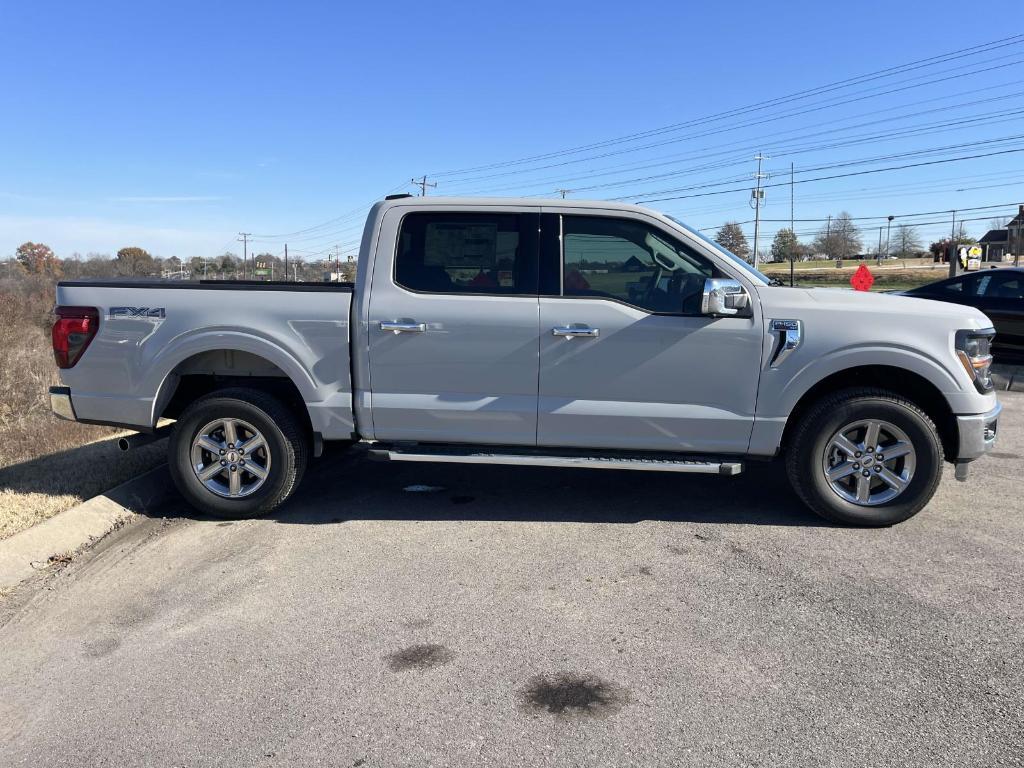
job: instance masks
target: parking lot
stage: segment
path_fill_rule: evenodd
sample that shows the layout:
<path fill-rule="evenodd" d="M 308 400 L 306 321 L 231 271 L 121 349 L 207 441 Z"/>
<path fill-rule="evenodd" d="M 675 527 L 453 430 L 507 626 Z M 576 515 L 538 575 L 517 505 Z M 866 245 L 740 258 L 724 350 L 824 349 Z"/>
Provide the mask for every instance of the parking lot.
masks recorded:
<path fill-rule="evenodd" d="M 828 526 L 798 504 L 777 464 L 754 465 L 737 478 L 568 470 L 373 463 L 357 452 L 316 463 L 292 504 L 271 519 L 231 523 L 206 520 L 173 505 L 112 535 L 58 572 L 41 576 L 0 602 L 0 736 L 3 765 L 302 765 L 383 766 L 465 765 L 976 766 L 1024 764 L 1024 508 L 1020 486 L 1024 443 L 1024 395 L 1006 392 L 997 452 L 973 466 L 969 483 L 956 483 L 948 466 L 939 494 L 923 514 L 893 529 L 863 530 Z"/>

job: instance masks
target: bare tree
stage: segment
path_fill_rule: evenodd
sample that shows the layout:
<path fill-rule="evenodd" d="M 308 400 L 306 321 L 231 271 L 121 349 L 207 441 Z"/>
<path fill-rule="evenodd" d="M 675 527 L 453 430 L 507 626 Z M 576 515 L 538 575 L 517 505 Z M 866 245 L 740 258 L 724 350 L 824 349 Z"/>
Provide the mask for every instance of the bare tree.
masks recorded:
<path fill-rule="evenodd" d="M 843 259 L 850 258 L 860 253 L 862 247 L 861 234 L 854 224 L 852 218 L 848 212 L 844 211 L 831 220 L 830 224 L 821 228 L 814 241 L 814 248 L 818 253 L 823 253 L 832 258 Z"/>
<path fill-rule="evenodd" d="M 890 253 L 901 258 L 908 258 L 912 257 L 923 250 L 922 243 L 919 232 L 912 225 L 906 224 L 900 224 L 892 234 L 892 238 L 890 248 Z"/>

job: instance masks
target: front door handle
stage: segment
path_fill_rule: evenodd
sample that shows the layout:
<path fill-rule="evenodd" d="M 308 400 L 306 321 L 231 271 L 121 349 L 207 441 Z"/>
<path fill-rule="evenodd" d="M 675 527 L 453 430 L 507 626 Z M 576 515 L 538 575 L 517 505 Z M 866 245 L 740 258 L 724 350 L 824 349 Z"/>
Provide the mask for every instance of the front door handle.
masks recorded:
<path fill-rule="evenodd" d="M 582 337 L 591 338 L 595 338 L 599 337 L 599 329 L 581 325 L 571 325 L 573 326 L 554 327 L 551 332 L 553 336 L 557 336 L 569 338 Z"/>
<path fill-rule="evenodd" d="M 422 333 L 426 331 L 426 323 L 391 321 L 380 321 L 379 325 L 380 331 L 390 331 L 396 334 L 406 332 Z"/>

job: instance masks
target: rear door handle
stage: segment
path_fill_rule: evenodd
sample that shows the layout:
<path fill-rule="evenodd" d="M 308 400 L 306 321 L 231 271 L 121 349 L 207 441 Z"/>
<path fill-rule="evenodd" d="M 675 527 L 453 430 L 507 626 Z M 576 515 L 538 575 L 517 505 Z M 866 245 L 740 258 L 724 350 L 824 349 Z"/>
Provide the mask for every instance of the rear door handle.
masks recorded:
<path fill-rule="evenodd" d="M 426 331 L 426 324 L 413 322 L 387 321 L 380 321 L 379 325 L 380 331 L 390 331 L 396 334 L 406 332 L 422 333 Z"/>
<path fill-rule="evenodd" d="M 594 338 L 599 337 L 599 329 L 581 325 L 571 325 L 573 326 L 554 327 L 551 332 L 553 336 L 557 336 L 569 338 L 581 337 Z"/>

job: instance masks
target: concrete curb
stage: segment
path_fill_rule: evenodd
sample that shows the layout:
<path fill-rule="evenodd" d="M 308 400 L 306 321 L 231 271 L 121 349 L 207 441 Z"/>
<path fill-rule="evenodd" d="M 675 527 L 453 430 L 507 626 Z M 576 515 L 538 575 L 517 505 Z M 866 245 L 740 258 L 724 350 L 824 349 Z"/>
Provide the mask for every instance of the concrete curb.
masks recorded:
<path fill-rule="evenodd" d="M 142 515 L 155 515 L 172 497 L 174 490 L 166 465 L 161 465 L 112 489 L 0 542 L 0 591 L 9 590 L 52 564 L 51 557 L 73 554 Z"/>

